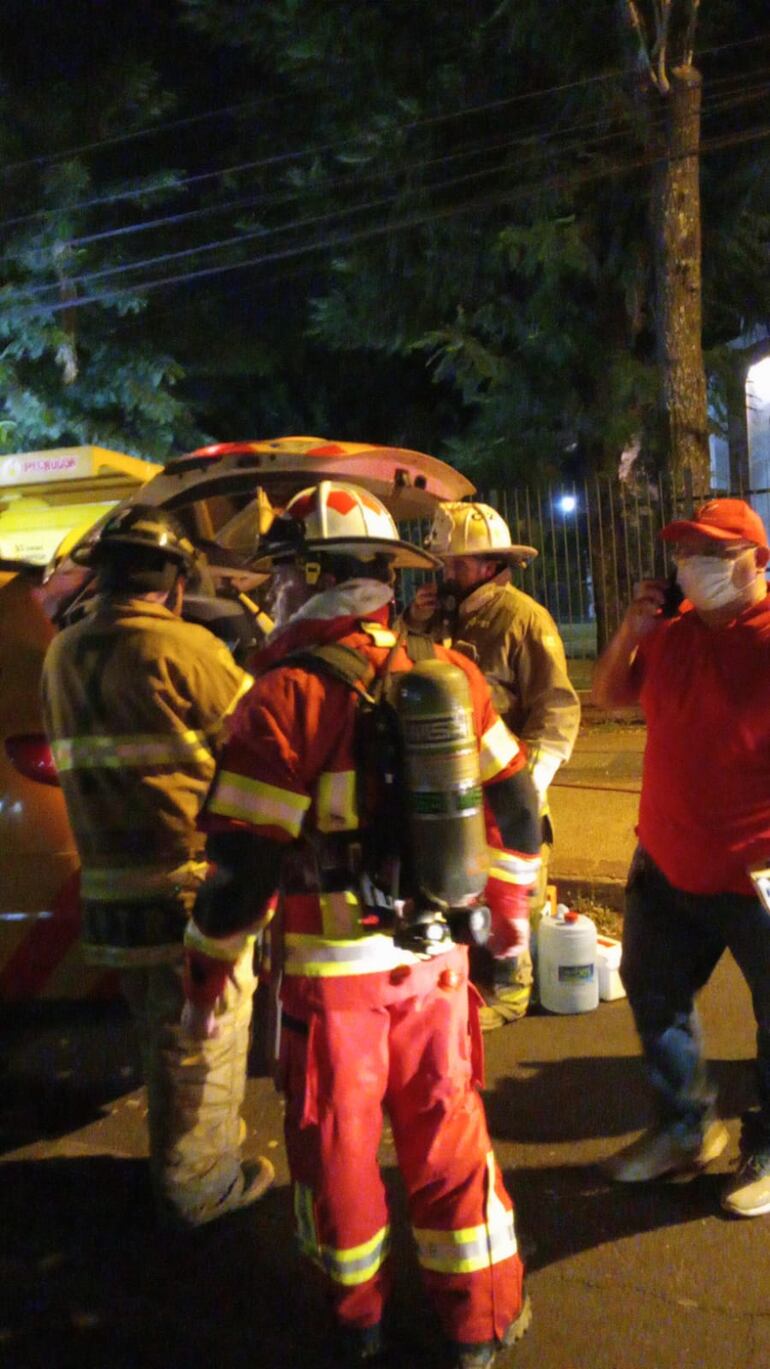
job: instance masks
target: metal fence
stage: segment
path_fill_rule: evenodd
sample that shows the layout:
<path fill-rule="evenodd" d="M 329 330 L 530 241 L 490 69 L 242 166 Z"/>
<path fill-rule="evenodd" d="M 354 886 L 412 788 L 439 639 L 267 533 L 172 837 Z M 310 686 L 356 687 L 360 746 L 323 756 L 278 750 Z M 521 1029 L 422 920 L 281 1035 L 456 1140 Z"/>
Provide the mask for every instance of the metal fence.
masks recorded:
<path fill-rule="evenodd" d="M 520 489 L 494 489 L 481 492 L 476 496 L 496 507 L 509 524 L 513 542 L 533 546 L 540 552 L 525 570 L 514 571 L 514 583 L 549 609 L 558 626 L 569 658 L 591 658 L 617 627 L 632 596 L 635 583 L 644 578 L 666 575 L 669 568 L 665 544 L 657 537 L 662 527 L 676 517 L 687 517 L 705 499 L 730 495 L 729 489 L 712 489 L 702 492 L 686 486 L 677 489 L 666 478 L 649 479 L 637 476 L 623 481 L 615 477 L 592 477 L 584 481 Z M 734 492 L 751 503 L 770 526 L 770 489 Z M 411 524 L 404 532 L 413 540 L 422 540 L 426 529 Z"/>

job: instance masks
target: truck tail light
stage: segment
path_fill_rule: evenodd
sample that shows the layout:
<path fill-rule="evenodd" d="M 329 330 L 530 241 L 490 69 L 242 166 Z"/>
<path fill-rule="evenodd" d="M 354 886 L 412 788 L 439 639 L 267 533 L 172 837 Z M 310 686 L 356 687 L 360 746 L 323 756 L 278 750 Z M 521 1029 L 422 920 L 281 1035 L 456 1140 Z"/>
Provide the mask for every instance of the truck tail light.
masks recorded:
<path fill-rule="evenodd" d="M 26 778 L 42 783 L 52 785 L 58 784 L 58 776 L 48 740 L 44 734 L 33 733 L 7 737 L 5 741 L 5 749 L 9 759 L 17 771 Z"/>

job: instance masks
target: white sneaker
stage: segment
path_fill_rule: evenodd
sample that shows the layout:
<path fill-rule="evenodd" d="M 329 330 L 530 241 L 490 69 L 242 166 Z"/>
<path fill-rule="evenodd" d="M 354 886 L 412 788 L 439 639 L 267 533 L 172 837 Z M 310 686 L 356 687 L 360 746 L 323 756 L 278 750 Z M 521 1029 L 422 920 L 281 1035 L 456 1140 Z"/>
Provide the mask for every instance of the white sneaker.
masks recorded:
<path fill-rule="evenodd" d="M 735 1174 L 731 1177 L 722 1194 L 721 1203 L 723 1209 L 737 1216 L 752 1217 L 770 1213 L 770 1152 L 765 1150 L 754 1154 L 748 1154 L 743 1157 Z"/>

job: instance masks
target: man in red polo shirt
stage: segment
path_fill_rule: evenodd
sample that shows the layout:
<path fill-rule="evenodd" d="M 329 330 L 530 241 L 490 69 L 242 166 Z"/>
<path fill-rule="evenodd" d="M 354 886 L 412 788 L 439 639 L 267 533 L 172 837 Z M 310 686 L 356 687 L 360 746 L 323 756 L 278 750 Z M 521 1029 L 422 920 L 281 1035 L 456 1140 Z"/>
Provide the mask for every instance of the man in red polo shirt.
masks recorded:
<path fill-rule="evenodd" d="M 639 845 L 628 878 L 621 974 L 635 1018 L 657 1104 L 657 1123 L 610 1162 L 610 1175 L 619 1182 L 639 1182 L 697 1171 L 724 1151 L 728 1134 L 714 1112 L 716 1093 L 704 1066 L 694 996 L 709 978 L 725 949 L 729 947 L 751 990 L 756 1021 L 759 1108 L 743 1116 L 740 1163 L 721 1197 L 724 1209 L 739 1216 L 756 1216 L 770 1211 L 770 917 L 757 896 L 749 872 L 770 858 L 770 709 L 766 698 L 770 669 L 770 608 L 765 573 L 770 553 L 763 521 L 743 500 L 715 498 L 699 508 L 693 519 L 671 522 L 660 535 L 672 545 L 679 586 L 686 597 L 680 613 L 663 615 L 664 583 L 642 581 L 618 631 L 596 666 L 593 699 L 601 707 L 641 702 L 648 726 L 638 828 Z"/>

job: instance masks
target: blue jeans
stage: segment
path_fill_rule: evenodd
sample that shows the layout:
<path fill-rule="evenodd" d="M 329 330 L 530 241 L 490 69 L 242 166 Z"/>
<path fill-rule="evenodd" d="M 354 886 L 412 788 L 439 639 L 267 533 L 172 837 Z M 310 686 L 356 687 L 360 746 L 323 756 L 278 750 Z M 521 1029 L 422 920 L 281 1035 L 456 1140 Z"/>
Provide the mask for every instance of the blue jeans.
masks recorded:
<path fill-rule="evenodd" d="M 729 893 L 709 895 L 691 894 L 672 886 L 641 846 L 635 853 L 628 876 L 620 973 L 642 1043 L 649 1078 L 655 1093 L 660 1123 L 679 1129 L 684 1140 L 697 1140 L 713 1113 L 716 1095 L 703 1059 L 699 1021 L 693 996 L 706 984 L 726 948 L 730 950 L 750 989 L 757 1028 L 757 1082 L 760 1110 L 757 1120 L 763 1141 L 770 1144 L 770 917 L 756 897 Z"/>

